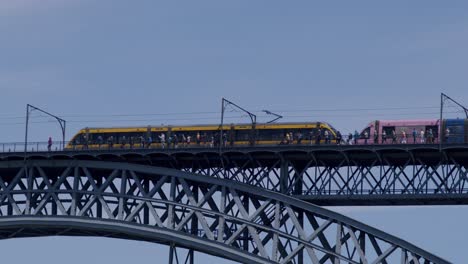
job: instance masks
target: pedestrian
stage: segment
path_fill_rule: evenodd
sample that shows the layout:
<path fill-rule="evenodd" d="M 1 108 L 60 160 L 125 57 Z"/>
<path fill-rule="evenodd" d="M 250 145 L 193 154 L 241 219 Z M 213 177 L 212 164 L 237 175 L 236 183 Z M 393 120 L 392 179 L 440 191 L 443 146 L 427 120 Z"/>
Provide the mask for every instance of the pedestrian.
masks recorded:
<path fill-rule="evenodd" d="M 200 132 L 197 132 L 196 137 L 196 144 L 199 145 L 200 145 L 201 139 L 201 137 Z"/>
<path fill-rule="evenodd" d="M 174 134 L 173 139 L 174 143 L 172 144 L 174 144 L 174 148 L 178 148 L 179 139 L 177 135 L 178 134 Z"/>
<path fill-rule="evenodd" d="M 321 140 L 321 135 L 322 137 L 321 133 L 321 129 L 319 128 L 316 132 L 316 139 L 315 137 L 316 141 L 316 144 L 319 145 Z"/>
<path fill-rule="evenodd" d="M 172 135 L 169 135 L 167 141 L 167 145 L 168 149 L 170 149 L 173 143 L 173 139 Z"/>
<path fill-rule="evenodd" d="M 297 134 L 297 144 L 300 145 L 303 139 L 303 136 L 301 132 L 299 131 Z"/>
<path fill-rule="evenodd" d="M 348 135 L 347 140 L 347 144 L 350 145 L 351 145 L 353 137 L 353 134 L 350 132 Z"/>
<path fill-rule="evenodd" d="M 407 142 L 407 136 L 405 131 L 403 129 L 401 132 L 401 142 L 402 144 L 406 144 Z"/>
<path fill-rule="evenodd" d="M 100 149 L 102 144 L 105 142 L 103 142 L 103 138 L 100 134 L 97 139 L 98 144 L 98 148 Z"/>
<path fill-rule="evenodd" d="M 152 138 L 150 134 L 147 139 L 147 148 L 150 148 L 152 143 Z"/>
<path fill-rule="evenodd" d="M 392 144 L 395 144 L 397 140 L 397 137 L 395 129 L 393 129 L 392 132 Z"/>
<path fill-rule="evenodd" d="M 145 140 L 143 136 L 140 136 L 140 143 L 141 143 L 140 147 L 143 148 L 145 147 Z"/>
<path fill-rule="evenodd" d="M 417 142 L 417 134 L 418 134 L 416 130 L 416 128 L 413 128 L 412 134 L 413 138 L 413 143 L 416 144 Z"/>
<path fill-rule="evenodd" d="M 223 132 L 222 138 L 223 142 L 223 147 L 226 147 L 227 145 L 227 140 L 228 140 L 226 132 Z"/>
<path fill-rule="evenodd" d="M 189 147 L 191 142 L 191 137 L 189 134 L 186 139 L 187 145 L 187 147 Z"/>
<path fill-rule="evenodd" d="M 433 137 L 434 139 L 434 137 L 432 129 L 429 129 L 427 137 L 428 137 L 428 143 L 434 143 Z"/>
<path fill-rule="evenodd" d="M 384 129 L 382 132 L 382 144 L 386 143 L 387 137 L 386 131 Z"/>
<path fill-rule="evenodd" d="M 325 143 L 325 144 L 329 144 L 330 142 L 330 137 L 329 132 L 330 131 L 326 130 L 324 131 Z"/>
<path fill-rule="evenodd" d="M 354 135 L 354 145 L 357 145 L 358 144 L 359 134 L 357 131 L 358 130 L 355 130 Z"/>
<path fill-rule="evenodd" d="M 286 140 L 286 144 L 290 144 L 291 138 L 290 139 L 290 135 L 291 134 L 287 133 L 285 135 Z"/>
<path fill-rule="evenodd" d="M 88 137 L 85 133 L 83 136 L 83 149 L 88 149 Z"/>
<path fill-rule="evenodd" d="M 367 131 L 368 130 L 364 131 L 364 144 L 368 145 L 367 144 L 369 135 Z"/>
<path fill-rule="evenodd" d="M 209 145 L 210 143 L 210 148 L 213 148 L 214 146 L 214 137 L 215 136 L 211 135 Z"/>
<path fill-rule="evenodd" d="M 108 137 L 107 142 L 108 140 L 108 147 L 109 149 L 113 148 L 113 145 L 114 141 L 113 136 L 109 136 L 111 137 Z"/>
<path fill-rule="evenodd" d="M 450 129 L 448 128 L 446 128 L 445 133 L 445 143 L 448 143 L 448 141 L 450 134 Z"/>
<path fill-rule="evenodd" d="M 53 138 L 49 137 L 47 147 L 49 152 L 50 150 L 51 152 L 52 143 L 52 139 Z"/>
<path fill-rule="evenodd" d="M 420 132 L 420 143 L 424 144 L 425 142 L 425 134 L 424 129 L 421 129 Z"/>
<path fill-rule="evenodd" d="M 184 148 L 186 147 L 187 143 L 187 139 L 185 135 L 186 134 L 182 134 L 182 144 Z"/>
<path fill-rule="evenodd" d="M 159 135 L 159 139 L 161 144 L 161 148 L 163 149 L 165 148 L 166 138 L 165 140 L 165 135 L 166 134 L 162 133 Z"/>
<path fill-rule="evenodd" d="M 342 136 L 340 131 L 337 131 L 336 140 L 336 144 L 339 145 L 340 145 L 342 140 Z"/>
<path fill-rule="evenodd" d="M 126 136 L 124 136 L 126 135 L 122 136 L 121 141 L 121 148 L 125 148 L 126 142 Z"/>

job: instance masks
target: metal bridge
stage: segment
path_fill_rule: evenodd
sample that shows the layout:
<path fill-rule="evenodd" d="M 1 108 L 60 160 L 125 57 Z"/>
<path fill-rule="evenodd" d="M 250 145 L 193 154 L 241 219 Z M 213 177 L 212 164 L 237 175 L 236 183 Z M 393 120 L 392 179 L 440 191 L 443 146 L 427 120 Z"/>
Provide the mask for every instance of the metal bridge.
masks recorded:
<path fill-rule="evenodd" d="M 466 204 L 468 195 L 467 185 L 468 145 L 445 145 L 441 147 L 429 145 L 375 145 L 371 146 L 297 146 L 224 149 L 141 149 L 137 150 L 125 149 L 17 153 L 0 153 L 0 238 L 59 235 L 76 236 L 103 236 L 147 241 L 170 245 L 170 261 L 176 261 L 174 247 L 189 248 L 185 263 L 193 263 L 193 251 L 198 251 L 246 263 L 444 263 L 448 262 L 400 239 L 338 214 L 313 205 Z"/>
<path fill-rule="evenodd" d="M 291 146 L 257 147 L 217 149 L 209 148 L 151 149 L 114 149 L 40 152 L 27 152 L 26 159 L 69 160 L 88 160 L 118 162 L 147 165 L 175 169 L 218 178 L 233 180 L 270 190 L 296 196 L 298 198 L 319 205 L 333 206 L 331 205 L 445 205 L 468 204 L 468 144 L 433 145 L 429 144 L 403 144 L 401 145 L 353 145 Z M 25 156 L 23 152 L 0 152 L 0 160 L 23 160 Z"/>

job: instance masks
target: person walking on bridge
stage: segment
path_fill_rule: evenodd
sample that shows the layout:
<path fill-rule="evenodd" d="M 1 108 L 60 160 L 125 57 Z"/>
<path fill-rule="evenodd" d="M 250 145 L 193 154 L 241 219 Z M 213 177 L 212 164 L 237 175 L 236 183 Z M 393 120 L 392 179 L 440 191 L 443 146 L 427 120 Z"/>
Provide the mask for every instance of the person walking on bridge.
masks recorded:
<path fill-rule="evenodd" d="M 359 137 L 359 132 L 358 134 L 357 130 L 355 130 L 354 135 L 354 145 L 357 145 Z"/>
<path fill-rule="evenodd" d="M 448 141 L 450 134 L 450 129 L 448 128 L 446 128 L 445 133 L 445 143 L 448 143 Z"/>
<path fill-rule="evenodd" d="M 383 130 L 382 133 L 382 144 L 386 144 L 387 143 L 386 139 L 387 141 L 387 135 L 385 130 Z"/>
<path fill-rule="evenodd" d="M 352 135 L 351 131 L 348 135 L 347 140 L 347 144 L 350 145 L 352 144 L 353 133 Z"/>
<path fill-rule="evenodd" d="M 342 136 L 340 131 L 337 131 L 336 138 L 336 144 L 339 145 L 340 145 L 342 140 Z"/>
<path fill-rule="evenodd" d="M 47 147 L 49 152 L 51 151 L 52 143 L 52 138 L 50 137 L 49 136 L 48 143 Z"/>
<path fill-rule="evenodd" d="M 420 143 L 424 144 L 425 142 L 425 133 L 424 129 L 421 128 L 420 133 Z"/>

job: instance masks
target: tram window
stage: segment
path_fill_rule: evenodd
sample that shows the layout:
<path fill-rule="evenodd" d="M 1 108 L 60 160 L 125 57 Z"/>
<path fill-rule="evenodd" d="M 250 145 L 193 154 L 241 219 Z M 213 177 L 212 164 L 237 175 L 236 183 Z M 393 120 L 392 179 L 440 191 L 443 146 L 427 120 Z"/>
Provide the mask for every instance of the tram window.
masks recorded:
<path fill-rule="evenodd" d="M 309 130 L 305 130 L 303 131 L 304 137 L 305 138 L 309 140 L 315 139 L 318 135 L 318 128 L 313 128 Z"/>
<path fill-rule="evenodd" d="M 365 128 L 362 132 L 361 131 L 360 138 L 365 138 L 365 134 L 367 131 L 367 136 L 369 139 L 370 135 L 370 127 Z"/>
<path fill-rule="evenodd" d="M 463 132 L 464 128 L 463 125 L 453 125 L 451 126 L 446 126 L 450 131 L 449 135 L 450 135 L 451 138 L 456 137 L 463 137 Z"/>
<path fill-rule="evenodd" d="M 432 130 L 433 136 L 434 138 L 438 138 L 438 126 L 426 126 L 426 132 L 429 132 L 427 131 Z"/>
<path fill-rule="evenodd" d="M 251 130 L 236 130 L 236 135 L 235 137 L 236 141 L 249 141 L 251 136 Z"/>
<path fill-rule="evenodd" d="M 167 132 L 151 132 L 151 135 L 153 142 L 160 142 L 160 138 L 161 134 L 165 134 L 166 139 L 167 141 L 168 134 L 167 136 Z M 137 138 L 135 139 L 139 140 L 140 137 L 145 135 L 145 133 L 134 133 L 134 138 Z M 138 142 L 140 141 L 136 141 Z"/>
<path fill-rule="evenodd" d="M 257 139 L 259 140 L 268 141 L 277 140 L 281 140 L 284 138 L 285 130 L 283 129 L 261 129 L 257 130 Z"/>
<path fill-rule="evenodd" d="M 131 136 L 134 136 L 135 133 L 130 133 L 126 132 L 128 133 L 116 133 L 114 136 L 114 142 L 117 143 L 123 143 L 124 139 L 123 137 L 125 136 L 125 140 L 127 144 L 128 143 L 130 139 Z"/>
<path fill-rule="evenodd" d="M 325 128 L 321 130 L 323 131 L 322 134 L 326 131 L 328 131 L 328 132 L 330 139 L 335 139 L 335 132 L 328 128 Z M 370 127 L 368 132 L 369 134 L 370 129 Z"/>
<path fill-rule="evenodd" d="M 381 129 L 386 132 L 387 137 L 389 137 L 393 134 L 392 133 L 395 129 L 395 127 L 394 126 L 388 127 L 389 126 L 385 126 Z"/>
<path fill-rule="evenodd" d="M 93 135 L 92 133 L 93 144 L 94 142 L 98 144 L 99 144 L 98 140 L 100 136 L 103 140 L 104 143 L 104 141 L 105 135 L 102 133 L 94 133 Z"/>

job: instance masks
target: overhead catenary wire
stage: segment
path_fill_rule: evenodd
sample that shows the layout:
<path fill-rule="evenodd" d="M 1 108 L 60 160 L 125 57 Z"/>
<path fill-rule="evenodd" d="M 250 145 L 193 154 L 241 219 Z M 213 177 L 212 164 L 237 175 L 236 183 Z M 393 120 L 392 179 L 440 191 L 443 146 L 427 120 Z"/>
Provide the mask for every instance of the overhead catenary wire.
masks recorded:
<path fill-rule="evenodd" d="M 425 117 L 433 115 L 435 119 L 439 112 L 431 111 L 439 108 L 435 106 L 413 106 L 411 107 L 379 107 L 357 108 L 310 109 L 305 107 L 297 107 L 294 109 L 272 110 L 283 114 L 285 121 L 308 121 L 312 122 L 317 121 L 332 122 L 343 120 L 362 119 L 364 112 L 372 112 L 371 116 L 368 113 L 364 116 L 369 116 L 373 119 L 400 119 Z M 67 119 L 69 123 L 85 127 L 91 124 L 102 124 L 102 126 L 124 126 L 129 125 L 133 126 L 144 125 L 173 125 L 201 123 L 210 123 L 217 124 L 219 121 L 219 112 L 213 111 L 199 111 L 197 112 L 177 112 L 159 113 L 105 114 L 66 114 L 60 116 Z M 24 116 L 13 116 L 6 114 L 0 114 L 0 127 L 25 125 Z M 248 117 L 235 109 L 231 108 L 226 115 L 226 119 L 231 120 L 231 123 L 246 123 Z M 49 117 L 38 113 L 34 114 L 32 124 L 46 124 L 56 122 Z M 259 117 L 259 123 L 265 123 L 269 117 L 262 110 L 254 111 Z M 456 106 L 448 104 L 446 107 L 452 110 L 444 112 L 447 114 L 460 114 L 463 112 Z"/>
<path fill-rule="evenodd" d="M 272 109 L 271 111 L 282 113 L 309 112 L 345 112 L 368 111 L 385 111 L 404 110 L 427 109 L 439 109 L 435 106 L 416 106 L 414 107 L 381 107 L 359 108 L 340 108 L 318 109 L 303 108 L 299 107 L 295 109 Z M 131 117 L 154 116 L 168 116 L 201 115 L 210 114 L 219 115 L 219 112 L 215 111 L 200 111 L 196 112 L 179 112 L 157 113 L 140 113 L 130 114 L 126 113 L 116 114 L 64 114 L 60 116 L 64 118 L 97 117 Z M 24 116 L 11 115 L 7 114 L 0 114 L 0 120 L 7 119 L 24 119 Z M 264 110 L 256 110 L 252 112 L 261 114 Z M 236 112 L 236 109 L 231 109 L 231 112 Z"/>
<path fill-rule="evenodd" d="M 80 124 L 111 123 L 109 122 L 118 123 L 134 123 L 138 122 L 143 123 L 152 123 L 156 124 L 162 123 L 169 126 L 171 122 L 184 121 L 192 121 L 191 123 L 199 121 L 208 121 L 208 123 L 218 123 L 217 117 L 200 117 L 196 118 L 190 117 L 185 117 L 183 118 L 150 119 L 97 119 L 69 120 L 68 123 Z M 319 116 L 309 115 L 286 115 L 283 117 L 287 120 L 291 120 L 301 118 L 306 119 L 309 121 L 327 121 L 327 118 L 333 118 L 334 120 L 338 120 L 361 117 L 363 115 L 357 114 L 345 114 L 335 115 L 323 114 Z M 385 117 L 388 119 L 400 119 L 397 117 L 418 116 L 422 116 L 433 115 L 435 119 L 436 112 L 427 112 L 423 113 L 410 113 L 388 114 L 372 114 L 373 120 L 376 117 Z M 54 123 L 54 120 L 47 120 L 41 121 L 35 120 L 37 121 L 31 121 L 32 124 L 41 124 Z M 13 125 L 24 125 L 24 122 L 16 122 L 4 123 L 0 122 L 0 126 Z M 236 120 L 245 119 L 247 116 L 229 116 L 225 119 Z M 459 111 L 445 112 L 448 113 L 462 113 Z M 268 116 L 259 116 L 268 118 Z"/>

